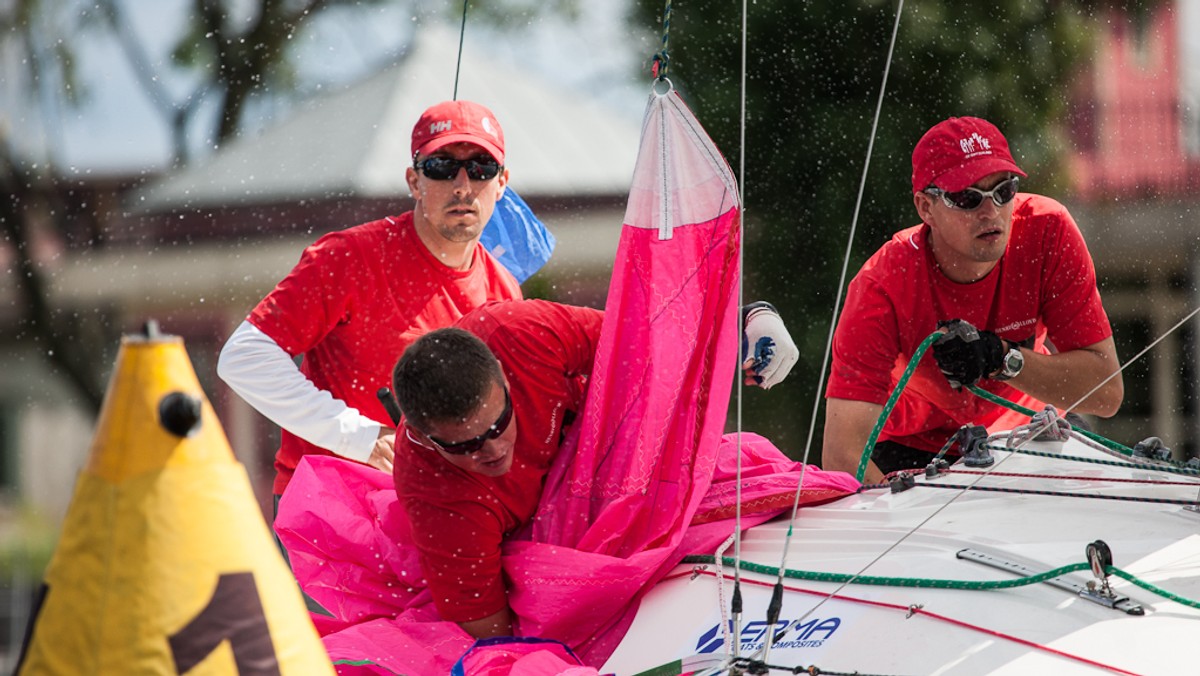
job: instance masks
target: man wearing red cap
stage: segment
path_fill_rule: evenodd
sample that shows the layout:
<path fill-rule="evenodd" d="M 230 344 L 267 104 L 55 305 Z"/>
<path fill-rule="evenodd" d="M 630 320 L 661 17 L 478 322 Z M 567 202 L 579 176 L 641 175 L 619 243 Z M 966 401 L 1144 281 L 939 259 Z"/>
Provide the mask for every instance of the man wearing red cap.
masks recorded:
<path fill-rule="evenodd" d="M 1101 303 L 1092 262 L 1079 229 L 1064 206 L 1047 197 L 1018 192 L 1019 180 L 1027 175 L 1015 164 L 1005 138 L 995 126 L 977 117 L 948 118 L 926 132 L 913 151 L 912 198 L 923 223 L 898 232 L 868 260 L 851 283 L 834 338 L 832 367 L 828 387 L 823 457 L 825 468 L 854 472 L 882 408 L 916 349 L 936 329 L 948 332 L 933 347 L 934 359 L 922 359 L 881 432 L 864 480 L 877 481 L 890 471 L 924 467 L 962 424 L 973 423 L 999 430 L 1029 421 L 965 390 L 973 384 L 1038 411 L 1046 404 L 1105 417 L 1115 414 L 1124 396 L 1120 373 L 1100 386 L 1119 366 L 1109 321 Z"/>
<path fill-rule="evenodd" d="M 325 235 L 304 251 L 298 264 L 253 310 L 225 344 L 218 363 L 218 375 L 245 400 L 283 429 L 273 490 L 278 500 L 304 454 L 338 455 L 392 472 L 394 431 L 375 392 L 389 385 L 391 368 L 408 345 L 426 332 L 446 326 L 487 301 L 522 298 L 517 280 L 479 244 L 480 236 L 508 182 L 502 129 L 490 110 L 470 101 L 447 101 L 427 109 L 414 126 L 411 145 L 413 166 L 405 170 L 414 210 Z M 299 369 L 292 359 L 304 355 Z"/>

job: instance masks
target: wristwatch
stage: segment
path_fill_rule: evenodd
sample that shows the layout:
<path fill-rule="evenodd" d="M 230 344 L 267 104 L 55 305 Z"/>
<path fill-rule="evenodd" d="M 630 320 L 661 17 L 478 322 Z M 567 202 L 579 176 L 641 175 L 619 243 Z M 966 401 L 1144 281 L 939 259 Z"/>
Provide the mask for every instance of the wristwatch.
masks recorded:
<path fill-rule="evenodd" d="M 1018 375 L 1021 371 L 1024 365 L 1024 359 L 1019 347 L 1011 344 L 1010 349 L 1004 357 L 1002 363 L 1002 367 L 999 372 L 992 376 L 992 380 L 1003 381 L 1008 380 Z"/>

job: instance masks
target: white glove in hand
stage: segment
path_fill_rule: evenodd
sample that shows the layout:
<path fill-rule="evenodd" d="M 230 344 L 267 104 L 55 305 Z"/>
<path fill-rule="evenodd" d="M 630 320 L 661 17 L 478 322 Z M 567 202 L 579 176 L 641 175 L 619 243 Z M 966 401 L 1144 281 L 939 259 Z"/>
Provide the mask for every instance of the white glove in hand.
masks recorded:
<path fill-rule="evenodd" d="M 764 389 L 769 389 L 785 379 L 798 359 L 799 353 L 779 314 L 770 306 L 765 303 L 750 310 L 746 317 L 743 338 L 743 368 L 747 384 L 754 384 Z"/>

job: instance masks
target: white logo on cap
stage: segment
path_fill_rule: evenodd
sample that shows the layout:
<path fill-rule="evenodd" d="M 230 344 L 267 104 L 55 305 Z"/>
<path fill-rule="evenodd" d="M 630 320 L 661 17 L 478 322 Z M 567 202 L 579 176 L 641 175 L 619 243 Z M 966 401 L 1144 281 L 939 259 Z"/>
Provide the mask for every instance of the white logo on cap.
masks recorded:
<path fill-rule="evenodd" d="M 990 141 L 976 132 L 968 137 L 960 140 L 960 147 L 966 159 L 979 155 L 991 154 L 990 147 Z"/>
<path fill-rule="evenodd" d="M 483 117 L 481 120 L 481 125 L 483 129 L 494 137 L 497 137 L 497 132 L 493 128 L 492 122 L 489 117 Z"/>
<path fill-rule="evenodd" d="M 433 122 L 430 126 L 430 134 L 436 134 L 442 132 L 450 131 L 452 128 L 452 121 L 448 120 Z"/>

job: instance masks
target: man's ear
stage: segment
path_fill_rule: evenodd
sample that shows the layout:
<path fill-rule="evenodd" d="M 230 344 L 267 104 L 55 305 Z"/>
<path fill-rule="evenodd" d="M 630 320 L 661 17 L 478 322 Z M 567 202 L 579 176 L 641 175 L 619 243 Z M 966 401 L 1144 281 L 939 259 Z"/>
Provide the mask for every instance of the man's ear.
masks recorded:
<path fill-rule="evenodd" d="M 509 178 L 509 171 L 506 166 L 501 172 L 498 184 L 499 189 L 497 192 L 497 202 L 502 197 L 506 188 Z"/>
<path fill-rule="evenodd" d="M 407 167 L 405 173 L 406 182 L 408 186 L 410 194 L 414 199 L 420 199 L 419 188 L 419 176 L 416 169 L 412 167 Z"/>
<path fill-rule="evenodd" d="M 924 192 L 918 192 L 913 194 L 913 199 L 914 205 L 923 223 L 930 223 L 932 219 L 932 210 L 934 197 Z"/>

